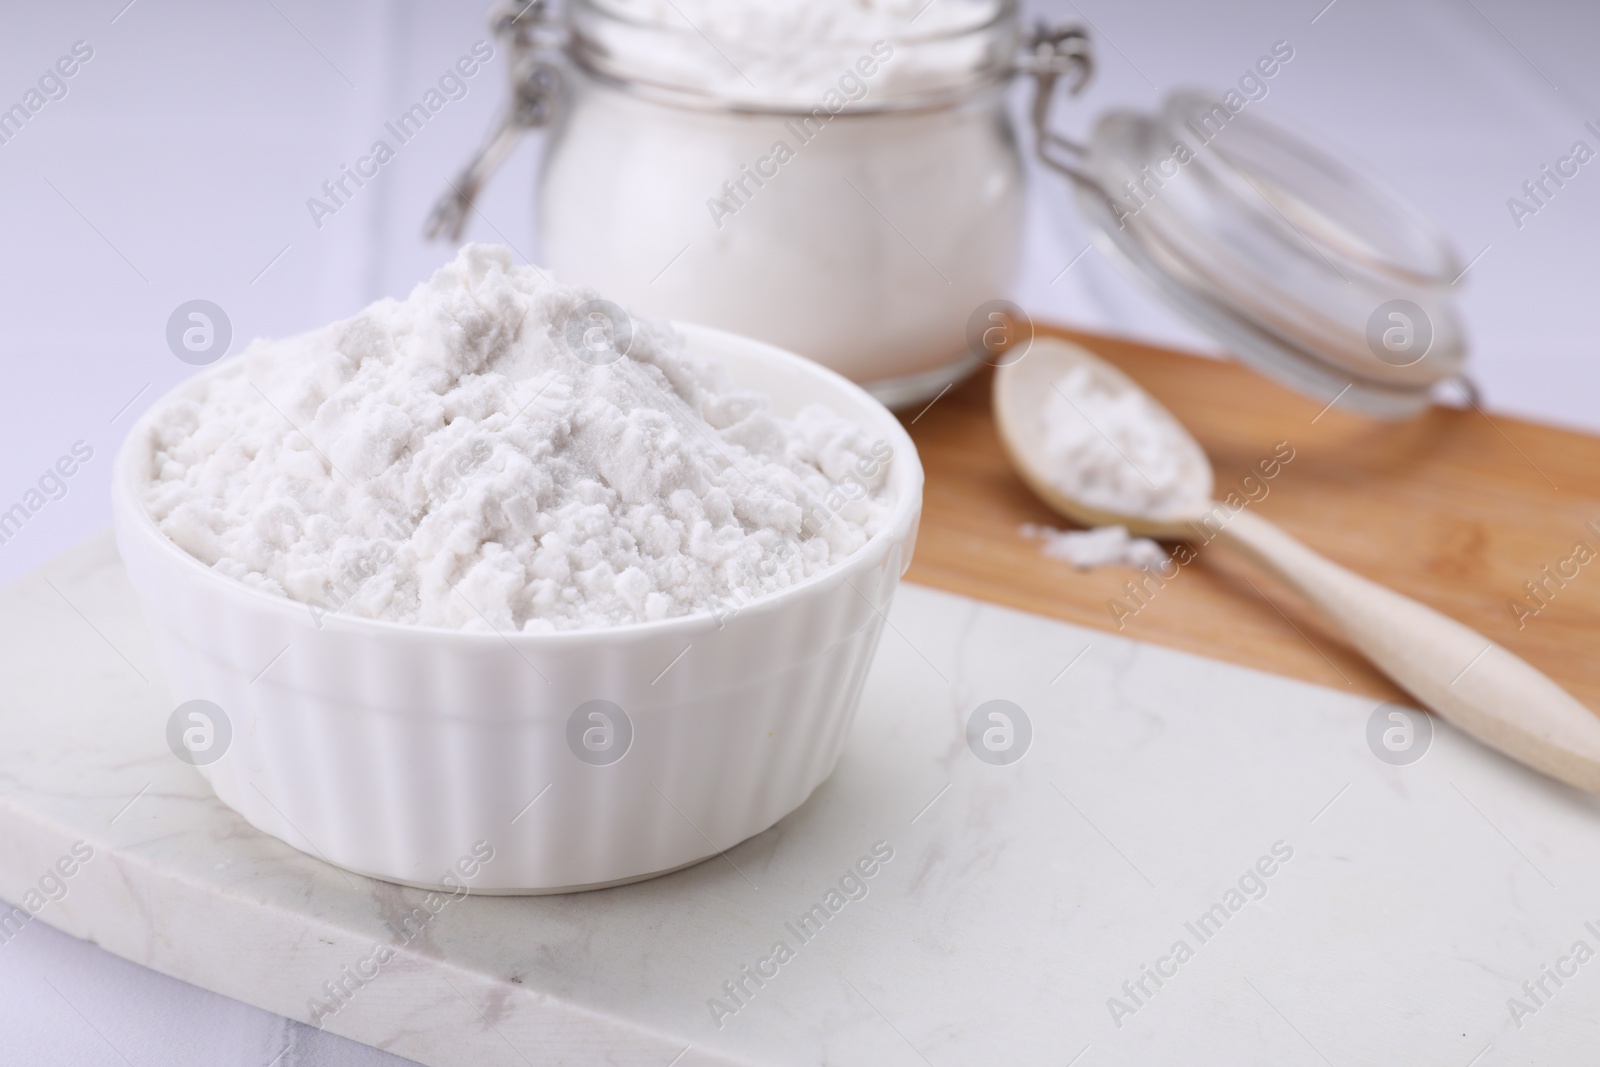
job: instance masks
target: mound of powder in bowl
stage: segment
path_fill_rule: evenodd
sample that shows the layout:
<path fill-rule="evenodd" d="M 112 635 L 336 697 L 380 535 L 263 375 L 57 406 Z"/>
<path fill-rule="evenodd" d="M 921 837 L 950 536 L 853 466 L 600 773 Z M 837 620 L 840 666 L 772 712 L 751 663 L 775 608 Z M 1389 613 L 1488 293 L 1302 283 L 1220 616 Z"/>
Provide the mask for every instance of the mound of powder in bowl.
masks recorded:
<path fill-rule="evenodd" d="M 288 340 L 255 342 L 227 369 L 203 380 L 156 415 L 147 509 L 166 535 L 197 559 L 247 585 L 306 603 L 318 619 L 337 613 L 436 627 L 541 632 L 623 624 L 731 608 L 818 574 L 861 548 L 887 518 L 890 447 L 827 409 L 812 405 L 789 419 L 773 414 L 764 396 L 731 388 L 719 366 L 689 354 L 669 324 L 636 319 L 617 325 L 617 351 L 570 345 L 565 324 L 578 312 L 588 324 L 593 291 L 558 286 L 499 247 L 470 246 L 403 301 L 383 300 L 345 321 Z"/>

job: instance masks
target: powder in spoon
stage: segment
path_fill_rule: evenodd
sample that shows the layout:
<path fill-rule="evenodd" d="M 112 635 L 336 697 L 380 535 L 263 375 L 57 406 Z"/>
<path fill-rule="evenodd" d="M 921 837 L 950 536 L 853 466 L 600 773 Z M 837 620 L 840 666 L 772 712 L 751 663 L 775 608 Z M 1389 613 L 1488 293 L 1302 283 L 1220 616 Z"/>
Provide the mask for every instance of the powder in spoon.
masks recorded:
<path fill-rule="evenodd" d="M 1159 520 L 1196 514 L 1207 502 L 1196 495 L 1188 464 L 1192 447 L 1181 432 L 1154 402 L 1137 389 L 1116 389 L 1096 377 L 1087 365 L 1077 364 L 1056 379 L 1045 406 L 1043 451 L 1046 469 L 1054 486 L 1067 496 L 1101 511 Z"/>
<path fill-rule="evenodd" d="M 239 358 L 243 365 L 209 378 L 157 416 L 146 507 L 167 536 L 203 563 L 248 585 L 331 612 L 447 628 L 541 632 L 657 620 L 746 601 L 821 573 L 861 548 L 887 518 L 890 447 L 826 408 L 811 406 L 786 419 L 771 412 L 767 397 L 732 388 L 720 367 L 690 354 L 668 323 L 635 319 L 625 355 L 609 363 L 579 359 L 564 326 L 594 292 L 559 286 L 498 247 L 469 246 L 404 301 L 381 300 L 348 320 L 283 341 L 255 341 Z"/>

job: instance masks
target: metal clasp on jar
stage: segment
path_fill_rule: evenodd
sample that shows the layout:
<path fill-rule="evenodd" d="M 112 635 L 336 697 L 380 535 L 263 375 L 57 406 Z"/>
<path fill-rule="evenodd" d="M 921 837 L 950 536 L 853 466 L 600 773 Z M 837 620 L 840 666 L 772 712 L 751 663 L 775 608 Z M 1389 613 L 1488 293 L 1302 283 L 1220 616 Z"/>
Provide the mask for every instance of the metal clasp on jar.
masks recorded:
<path fill-rule="evenodd" d="M 1052 130 L 1051 117 L 1059 83 L 1066 78 L 1067 94 L 1074 96 L 1081 92 L 1093 74 L 1093 63 L 1087 33 L 1080 27 L 1052 26 L 1041 23 L 1027 37 L 1017 63 L 1017 71 L 1034 77 L 1035 89 L 1031 112 L 1036 141 L 1035 150 L 1040 161 L 1079 184 L 1099 192 L 1100 185 L 1076 164 L 1085 154 L 1085 147 Z"/>
<path fill-rule="evenodd" d="M 424 228 L 427 237 L 459 240 L 478 194 L 486 181 L 509 155 L 526 131 L 550 125 L 558 113 L 567 88 L 560 61 L 567 39 L 566 31 L 549 0 L 502 0 L 491 11 L 489 21 L 495 37 L 510 53 L 509 75 L 512 98 L 480 148 L 435 205 Z"/>

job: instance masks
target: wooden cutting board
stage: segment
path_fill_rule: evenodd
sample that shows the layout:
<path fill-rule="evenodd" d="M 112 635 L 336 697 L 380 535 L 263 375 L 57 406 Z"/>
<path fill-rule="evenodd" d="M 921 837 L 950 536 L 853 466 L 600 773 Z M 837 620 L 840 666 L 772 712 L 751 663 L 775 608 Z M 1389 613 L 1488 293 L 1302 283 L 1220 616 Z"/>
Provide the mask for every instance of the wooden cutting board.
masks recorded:
<path fill-rule="evenodd" d="M 1330 558 L 1471 625 L 1552 676 L 1592 708 L 1600 711 L 1600 438 L 1467 408 L 1438 408 L 1400 425 L 1367 419 L 1293 394 L 1238 365 L 1064 329 L 1039 329 L 1078 342 L 1121 368 L 1185 422 L 1213 459 L 1219 494 L 1236 485 L 1278 442 L 1289 441 L 1296 458 L 1266 485 L 1269 494 L 1252 507 Z M 925 511 L 909 579 L 951 591 L 1378 698 L 1395 698 L 1399 691 L 1326 628 L 1313 610 L 1224 549 L 1207 549 L 1161 588 L 1130 598 L 1125 583 L 1141 574 L 1123 566 L 1081 571 L 1041 555 L 1039 542 L 1019 534 L 1024 522 L 1067 526 L 1034 497 L 1011 469 L 997 437 L 990 404 L 992 372 L 986 369 L 922 410 L 903 413 L 927 471 Z M 1598 556 L 1588 563 L 1575 551 L 1581 541 Z M 1543 584 L 1542 605 L 1524 587 Z"/>

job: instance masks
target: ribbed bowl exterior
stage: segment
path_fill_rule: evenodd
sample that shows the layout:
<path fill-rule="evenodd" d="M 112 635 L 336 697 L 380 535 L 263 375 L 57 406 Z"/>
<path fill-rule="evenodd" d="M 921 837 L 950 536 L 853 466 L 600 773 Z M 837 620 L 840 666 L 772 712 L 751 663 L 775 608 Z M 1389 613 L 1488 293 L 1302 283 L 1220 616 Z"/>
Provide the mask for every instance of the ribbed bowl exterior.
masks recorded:
<path fill-rule="evenodd" d="M 836 764 L 900 576 L 909 563 L 920 510 L 922 475 L 913 445 L 892 415 L 855 386 L 829 371 L 766 344 L 685 325 L 691 347 L 722 359 L 737 383 L 772 394 L 781 413 L 820 400 L 890 443 L 892 515 L 887 528 L 841 566 L 783 592 L 722 613 L 616 628 L 544 635 L 465 633 L 335 616 L 316 618 L 306 605 L 262 593 L 213 572 L 163 536 L 140 504 L 157 404 L 136 426 L 119 457 L 113 507 L 119 548 L 163 661 L 176 705 L 202 698 L 221 708 L 230 737 L 220 758 L 200 767 L 219 797 L 259 829 L 340 867 L 402 883 L 437 887 L 448 876 L 478 892 L 549 892 L 622 883 L 703 860 L 765 829 L 804 802 Z M 601 765 L 580 759 L 568 725 L 577 708 L 594 699 L 620 707 L 633 734 L 620 759 Z M 456 864 L 486 844 L 494 855 L 465 878 Z"/>

